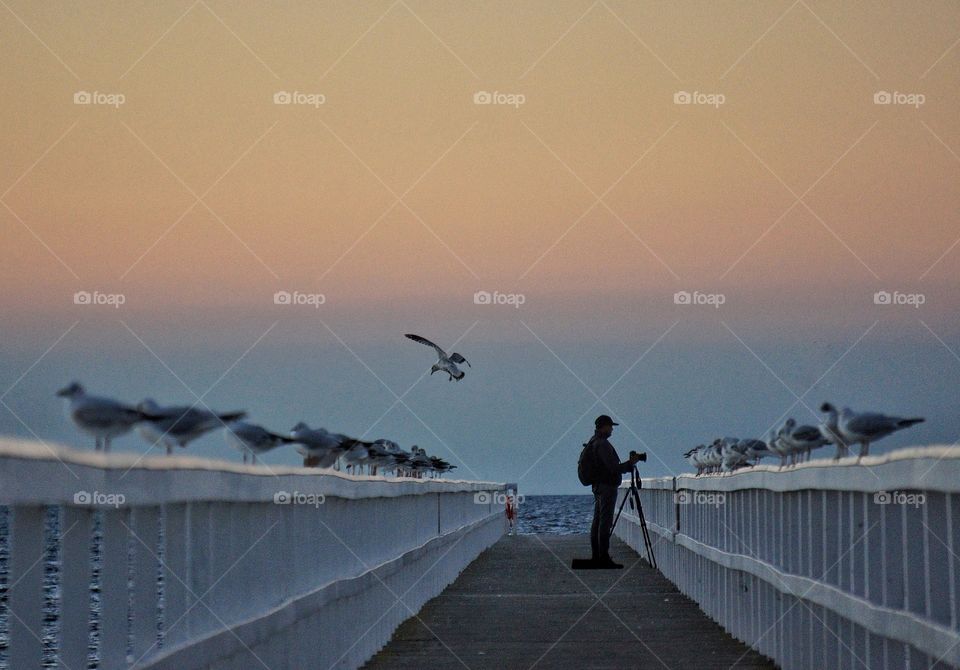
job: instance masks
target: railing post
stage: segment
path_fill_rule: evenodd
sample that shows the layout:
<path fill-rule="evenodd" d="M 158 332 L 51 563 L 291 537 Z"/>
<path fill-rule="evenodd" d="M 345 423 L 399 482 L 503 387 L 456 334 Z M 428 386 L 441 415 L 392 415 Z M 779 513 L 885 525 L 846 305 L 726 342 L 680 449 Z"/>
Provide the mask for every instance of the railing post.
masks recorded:
<path fill-rule="evenodd" d="M 9 662 L 11 668 L 40 668 L 42 653 L 42 619 L 44 560 L 45 555 L 44 532 L 45 508 L 38 506 L 14 506 L 12 510 L 9 573 L 7 577 L 9 634 Z"/>
<path fill-rule="evenodd" d="M 129 519 L 128 510 L 109 508 L 100 512 L 102 536 L 100 562 L 100 633 L 99 646 L 100 668 L 109 669 L 127 667 L 126 660 L 128 637 L 128 585 Z"/>
<path fill-rule="evenodd" d="M 132 528 L 134 533 L 132 574 L 133 580 L 133 603 L 131 612 L 132 620 L 132 660 L 136 662 L 144 656 L 156 650 L 157 644 L 158 595 L 157 591 L 159 531 L 159 510 L 155 507 L 138 507 L 133 509 Z"/>
<path fill-rule="evenodd" d="M 60 644 L 59 657 L 64 667 L 73 668 L 86 668 L 90 649 L 90 613 L 91 595 L 93 510 L 84 507 L 64 506 L 63 513 L 61 543 L 61 565 Z"/>
<path fill-rule="evenodd" d="M 163 644 L 165 648 L 175 646 L 188 638 L 188 631 L 185 619 L 185 615 L 189 606 L 187 585 L 188 575 L 188 562 L 190 557 L 189 516 L 188 503 L 176 503 L 163 505 L 164 555 L 163 585 L 164 599 L 163 622 Z"/>

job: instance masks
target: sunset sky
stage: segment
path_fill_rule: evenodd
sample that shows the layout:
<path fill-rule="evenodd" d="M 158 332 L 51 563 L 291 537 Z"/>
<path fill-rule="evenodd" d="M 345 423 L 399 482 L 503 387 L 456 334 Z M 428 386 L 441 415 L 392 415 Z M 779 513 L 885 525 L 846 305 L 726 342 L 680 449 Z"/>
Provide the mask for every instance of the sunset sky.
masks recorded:
<path fill-rule="evenodd" d="M 880 448 L 960 440 L 956 387 L 960 380 L 960 187 L 960 7 L 954 2 L 676 2 L 298 2 L 35 3 L 7 0 L 1 12 L 0 206 L 0 432 L 92 448 L 66 420 L 53 392 L 75 378 L 105 396 L 249 409 L 252 419 L 283 431 L 299 420 L 348 433 L 417 443 L 459 465 L 458 476 L 519 481 L 530 492 L 580 492 L 573 463 L 597 413 L 610 412 L 624 424 L 613 440 L 623 455 L 632 447 L 651 450 L 648 474 L 685 470 L 679 453 L 719 435 L 756 437 L 789 414 L 809 424 L 820 402 L 927 417 L 927 423 L 879 444 Z M 463 353 L 474 365 L 459 385 L 428 376 L 432 353 L 402 338 L 414 331 Z M 122 306 L 74 304 L 76 292 L 123 295 Z M 324 296 L 323 305 L 276 305 L 276 291 Z M 190 452 L 234 459 L 218 433 Z M 477 290 L 520 297 L 521 306 L 475 304 Z M 675 304 L 676 292 L 722 296 L 722 304 Z M 116 442 L 117 449 L 146 450 L 133 434 Z M 877 291 L 912 303 L 876 305 Z M 270 455 L 267 462 L 297 462 L 293 451 Z M 77 92 L 95 93 L 91 104 L 75 104 Z"/>

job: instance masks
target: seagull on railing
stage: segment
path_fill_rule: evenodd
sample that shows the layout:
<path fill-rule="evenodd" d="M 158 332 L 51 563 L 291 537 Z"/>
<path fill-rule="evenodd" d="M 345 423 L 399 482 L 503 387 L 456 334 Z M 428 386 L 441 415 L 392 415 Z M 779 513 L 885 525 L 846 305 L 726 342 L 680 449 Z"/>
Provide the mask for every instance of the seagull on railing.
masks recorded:
<path fill-rule="evenodd" d="M 838 451 L 835 458 L 840 458 L 841 450 L 845 456 L 850 445 L 859 443 L 861 447 L 859 457 L 868 456 L 869 444 L 900 430 L 925 421 L 921 417 L 904 418 L 869 412 L 858 413 L 845 406 L 840 412 L 832 404 L 825 402 L 821 407 L 821 411 L 827 413 L 826 427 L 829 432 L 824 434 L 837 436 Z"/>
<path fill-rule="evenodd" d="M 241 421 L 234 421 L 228 424 L 224 436 L 227 444 L 241 451 L 244 463 L 247 463 L 249 453 L 253 465 L 257 463 L 257 456 L 284 444 L 289 444 L 295 442 L 292 438 L 272 432 L 261 426 Z"/>
<path fill-rule="evenodd" d="M 705 445 L 698 445 L 684 454 L 684 458 L 697 469 L 697 475 L 702 474 L 704 467 L 705 467 L 701 461 L 702 451 L 706 449 Z"/>
<path fill-rule="evenodd" d="M 722 462 L 723 468 L 726 472 L 731 472 L 747 465 L 749 460 L 746 454 L 746 446 L 741 444 L 740 440 L 736 438 L 724 438 L 721 445 Z"/>
<path fill-rule="evenodd" d="M 172 455 L 175 446 L 184 448 L 191 442 L 209 432 L 245 417 L 246 411 L 237 411 L 222 413 L 216 413 L 206 409 L 193 406 L 179 406 L 161 407 L 154 400 L 147 398 L 136 407 L 149 419 L 138 424 L 136 429 L 143 439 L 155 446 L 161 444 L 165 447 L 167 455 Z"/>
<path fill-rule="evenodd" d="M 335 467 L 339 458 L 356 443 L 367 444 L 343 434 L 332 433 L 323 428 L 312 429 L 305 422 L 299 422 L 290 430 L 290 436 L 296 444 L 297 451 L 304 456 L 304 467 L 311 467 L 328 468 Z"/>
<path fill-rule="evenodd" d="M 434 456 L 430 456 L 429 458 L 432 464 L 432 469 L 438 476 L 442 476 L 443 473 L 451 471 L 457 467 L 438 457 Z"/>
<path fill-rule="evenodd" d="M 763 457 L 772 454 L 765 441 L 757 439 L 748 438 L 739 440 L 739 446 L 744 449 L 744 455 L 755 464 L 758 464 Z"/>
<path fill-rule="evenodd" d="M 797 426 L 794 418 L 788 418 L 785 424 L 782 438 L 793 458 L 794 463 L 803 461 L 803 455 L 808 460 L 813 449 L 829 444 L 831 440 L 825 437 L 819 427 L 808 425 Z"/>
<path fill-rule="evenodd" d="M 458 364 L 466 363 L 468 367 L 472 367 L 468 361 L 460 354 L 455 352 L 449 355 L 439 346 L 427 339 L 421 336 L 413 334 L 406 334 L 405 337 L 414 341 L 434 348 L 438 356 L 438 362 L 431 367 L 431 375 L 436 372 L 441 371 L 448 373 L 449 376 L 448 381 L 456 380 L 459 381 L 466 375 L 458 366 Z"/>
<path fill-rule="evenodd" d="M 377 452 L 373 444 L 368 442 L 355 441 L 342 453 L 342 459 L 346 467 L 348 472 L 363 474 L 364 467 L 369 469 L 373 464 L 375 460 Z"/>
<path fill-rule="evenodd" d="M 414 476 L 419 478 L 427 470 L 432 466 L 432 464 L 424 449 L 414 444 L 411 448 L 411 453 L 410 466 L 412 467 Z"/>
<path fill-rule="evenodd" d="M 75 381 L 55 394 L 65 399 L 68 417 L 81 430 L 95 437 L 95 450 L 109 451 L 111 440 L 128 432 L 139 422 L 147 417 L 137 408 L 109 398 L 87 395 L 83 386 Z"/>
<path fill-rule="evenodd" d="M 775 427 L 770 429 L 768 436 L 767 445 L 771 452 L 780 458 L 780 463 L 779 468 L 781 469 L 785 466 L 787 458 L 789 454 L 789 447 L 784 443 L 783 436 L 786 427 L 781 427 L 778 431 Z"/>

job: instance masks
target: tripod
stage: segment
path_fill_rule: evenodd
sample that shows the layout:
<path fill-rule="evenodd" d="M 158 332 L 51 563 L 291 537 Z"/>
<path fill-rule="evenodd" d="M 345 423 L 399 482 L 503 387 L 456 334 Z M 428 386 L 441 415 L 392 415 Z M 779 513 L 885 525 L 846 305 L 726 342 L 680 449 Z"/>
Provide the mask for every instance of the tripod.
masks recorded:
<path fill-rule="evenodd" d="M 636 465 L 631 472 L 631 481 L 629 490 L 621 503 L 611 529 L 611 534 L 616 526 L 624 507 L 628 500 L 630 501 L 631 509 L 635 509 L 637 512 L 642 533 L 648 562 L 654 569 L 658 568 L 654 554 L 653 548 L 643 511 L 639 494 L 639 489 L 643 487 Z"/>

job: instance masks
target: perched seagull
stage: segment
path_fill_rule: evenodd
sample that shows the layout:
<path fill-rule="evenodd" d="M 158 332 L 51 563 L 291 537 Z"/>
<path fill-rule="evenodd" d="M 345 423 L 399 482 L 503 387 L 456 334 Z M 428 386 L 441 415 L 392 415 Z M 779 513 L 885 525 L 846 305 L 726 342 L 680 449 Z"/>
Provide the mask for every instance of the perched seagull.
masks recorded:
<path fill-rule="evenodd" d="M 471 367 L 468 361 L 460 353 L 453 353 L 449 355 L 441 348 L 429 340 L 418 335 L 412 334 L 406 334 L 405 337 L 414 341 L 434 348 L 438 356 L 438 362 L 433 365 L 430 374 L 440 371 L 447 372 L 449 376 L 448 381 L 456 380 L 459 381 L 466 375 L 457 365 L 464 363 Z"/>
<path fill-rule="evenodd" d="M 802 461 L 805 454 L 808 459 L 812 450 L 830 443 L 829 439 L 824 436 L 819 427 L 808 425 L 797 426 L 794 418 L 790 418 L 785 422 L 782 441 L 787 445 L 789 452 L 797 457 L 794 461 Z"/>
<path fill-rule="evenodd" d="M 684 458 L 697 469 L 697 475 L 701 475 L 705 466 L 704 466 L 701 460 L 702 456 L 702 452 L 707 448 L 703 445 L 698 445 L 684 454 Z"/>
<path fill-rule="evenodd" d="M 845 455 L 850 445 L 857 443 L 861 445 L 859 458 L 868 455 L 869 443 L 887 436 L 898 430 L 923 422 L 925 419 L 920 417 L 904 418 L 868 412 L 857 413 L 845 406 L 840 412 L 832 404 L 824 402 L 820 409 L 828 415 L 826 425 L 831 434 L 839 437 L 838 444 L 838 450 L 836 458 L 840 457 L 841 441 Z"/>
<path fill-rule="evenodd" d="M 227 444 L 239 450 L 243 455 L 243 462 L 246 463 L 250 454 L 252 464 L 256 464 L 258 455 L 265 453 L 281 445 L 295 442 L 292 438 L 272 432 L 258 425 L 240 421 L 234 421 L 228 424 L 224 436 Z"/>
<path fill-rule="evenodd" d="M 136 407 L 150 419 L 139 423 L 137 429 L 143 439 L 153 445 L 161 444 L 165 447 L 167 455 L 171 455 L 175 446 L 184 448 L 192 441 L 213 430 L 246 416 L 246 411 L 238 411 L 223 413 L 215 413 L 206 409 L 188 406 L 172 407 L 161 407 L 151 399 L 145 399 Z"/>
<path fill-rule="evenodd" d="M 767 445 L 763 440 L 748 438 L 739 441 L 739 446 L 744 449 L 745 456 L 756 464 L 764 457 L 772 454 Z"/>
<path fill-rule="evenodd" d="M 722 463 L 724 471 L 731 472 L 748 464 L 748 459 L 746 455 L 746 447 L 741 445 L 741 442 L 735 438 L 724 438 L 721 445 Z"/>
<path fill-rule="evenodd" d="M 429 470 L 432 466 L 430 459 L 427 455 L 425 450 L 414 444 L 411 448 L 411 453 L 410 466 L 413 471 L 413 475 L 418 478 L 421 477 L 425 470 Z"/>
<path fill-rule="evenodd" d="M 353 441 L 342 455 L 342 460 L 346 465 L 347 471 L 356 474 L 363 474 L 364 467 L 371 468 L 376 457 L 376 449 L 372 443 L 357 441 Z"/>
<path fill-rule="evenodd" d="M 429 458 L 432 464 L 433 471 L 440 477 L 444 472 L 448 472 L 457 467 L 438 457 L 434 456 L 430 456 Z"/>
<path fill-rule="evenodd" d="M 127 433 L 138 423 L 147 418 L 138 408 L 107 398 L 87 395 L 82 385 L 73 381 L 70 385 L 58 391 L 55 395 L 65 398 L 68 418 L 81 430 L 95 437 L 95 450 L 109 451 L 111 439 Z"/>
<path fill-rule="evenodd" d="M 290 436 L 297 445 L 297 451 L 304 456 L 304 467 L 330 468 L 335 466 L 339 458 L 349 449 L 356 444 L 367 444 L 345 435 L 337 433 L 332 433 L 323 428 L 312 429 L 305 422 L 300 422 L 290 430 Z"/>
<path fill-rule="evenodd" d="M 769 450 L 780 458 L 780 469 L 782 469 L 786 463 L 786 459 L 789 454 L 789 448 L 784 444 L 783 439 L 784 427 L 778 430 L 775 427 L 770 429 L 767 444 Z"/>

